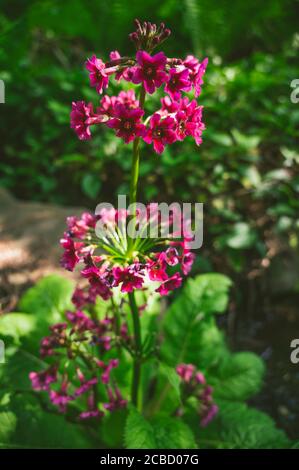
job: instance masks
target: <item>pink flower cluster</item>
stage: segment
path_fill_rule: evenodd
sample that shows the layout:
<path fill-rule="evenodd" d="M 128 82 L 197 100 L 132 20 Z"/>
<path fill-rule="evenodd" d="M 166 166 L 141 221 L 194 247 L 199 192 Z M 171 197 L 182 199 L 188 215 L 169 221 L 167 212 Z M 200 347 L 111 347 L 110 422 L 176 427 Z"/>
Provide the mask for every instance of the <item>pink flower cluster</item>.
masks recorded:
<path fill-rule="evenodd" d="M 185 400 L 190 396 L 195 397 L 198 401 L 198 411 L 200 418 L 200 425 L 203 427 L 207 426 L 214 418 L 218 412 L 218 406 L 214 403 L 212 395 L 213 391 L 212 387 L 206 384 L 206 380 L 204 374 L 201 372 L 196 370 L 196 367 L 192 364 L 181 364 L 177 366 L 176 371 L 181 379 L 183 390 L 182 389 L 183 396 L 183 400 Z M 179 410 L 179 415 L 185 411 L 183 410 Z"/>
<path fill-rule="evenodd" d="M 89 281 L 89 287 L 88 298 L 92 300 L 98 295 L 107 301 L 112 295 L 112 291 L 114 287 L 120 286 L 121 292 L 126 293 L 131 292 L 135 289 L 142 289 L 146 283 L 152 281 L 160 284 L 155 289 L 162 297 L 182 284 L 182 275 L 186 275 L 190 272 L 195 256 L 188 247 L 188 243 L 192 238 L 187 229 L 187 224 L 185 223 L 182 236 L 174 231 L 173 238 L 165 239 L 161 249 L 161 239 L 148 239 L 146 243 L 144 238 L 137 238 L 131 259 L 127 258 L 127 240 L 126 235 L 121 236 L 121 231 L 116 229 L 118 221 L 122 222 L 121 227 L 125 227 L 130 215 L 126 211 L 108 210 L 104 209 L 97 217 L 85 212 L 80 218 L 70 216 L 67 220 L 68 229 L 61 240 L 61 245 L 64 250 L 61 262 L 62 266 L 68 270 L 72 271 L 78 263 L 83 263 L 84 267 L 81 271 L 81 275 Z M 112 237 L 110 245 L 107 239 L 102 243 L 100 238 L 95 238 L 95 228 L 98 221 L 109 227 L 109 233 Z M 164 224 L 160 221 L 159 229 L 166 229 L 165 224 L 170 230 L 179 216 L 174 212 Z M 153 216 L 149 209 L 150 205 L 147 214 L 137 216 L 136 220 L 141 226 L 145 226 Z M 76 292 L 78 308 L 84 299 Z M 113 244 L 113 235 L 115 235 L 117 243 Z M 154 216 L 159 218 L 158 213 Z M 176 234 L 181 236 L 176 238 Z"/>
<path fill-rule="evenodd" d="M 80 101 L 72 103 L 71 120 L 71 126 L 81 140 L 86 140 L 91 138 L 90 126 L 102 123 L 115 130 L 116 135 L 128 143 L 138 138 L 142 138 L 147 144 L 153 144 L 154 150 L 158 153 L 162 153 L 166 145 L 182 140 L 189 136 L 193 137 L 197 145 L 202 144 L 201 136 L 205 127 L 202 121 L 202 106 L 198 106 L 197 102 L 181 95 L 193 91 L 196 98 L 200 95 L 203 79 L 208 62 L 207 58 L 200 62 L 193 55 L 188 55 L 184 60 L 169 58 L 162 52 L 152 55 L 151 51 L 171 33 L 162 25 L 158 31 L 156 26 L 149 23 L 141 26 L 139 22 L 138 30 L 131 37 L 138 49 L 135 57 L 123 57 L 116 51 L 110 52 L 110 61 L 105 63 L 94 55 L 86 63 L 86 68 L 89 72 L 90 84 L 100 94 L 108 88 L 110 79 L 113 75 L 117 81 L 124 80 L 135 85 L 141 85 L 143 92 L 151 95 L 158 89 L 164 86 L 164 92 L 166 96 L 162 98 L 162 108 L 147 117 L 143 124 L 142 120 L 145 116 L 143 102 L 136 100 L 133 89 L 115 96 L 104 95 L 95 112 L 91 103 Z"/>
<path fill-rule="evenodd" d="M 45 370 L 38 372 L 31 372 L 29 376 L 34 390 L 47 392 L 53 405 L 57 406 L 60 412 L 66 413 L 70 404 L 77 410 L 77 418 L 81 420 L 104 417 L 104 410 L 112 411 L 127 404 L 115 382 L 111 377 L 112 370 L 118 366 L 118 359 L 108 359 L 104 361 L 105 354 L 115 346 L 117 341 L 124 340 L 129 346 L 131 339 L 127 333 L 127 325 L 124 323 L 120 325 L 118 338 L 115 332 L 115 319 L 107 316 L 101 320 L 90 318 L 84 310 L 66 311 L 67 322 L 55 324 L 50 327 L 50 335 L 42 339 L 40 353 L 44 359 L 53 359 L 55 362 Z M 86 294 L 90 294 L 82 289 L 77 289 L 73 296 L 73 304 L 82 307 L 94 302 Z M 99 392 L 102 388 L 102 411 L 98 406 Z M 65 356 L 72 361 L 69 373 L 65 360 Z M 82 364 L 88 367 L 84 374 L 81 369 Z M 74 366 L 76 371 L 75 378 L 73 372 Z"/>

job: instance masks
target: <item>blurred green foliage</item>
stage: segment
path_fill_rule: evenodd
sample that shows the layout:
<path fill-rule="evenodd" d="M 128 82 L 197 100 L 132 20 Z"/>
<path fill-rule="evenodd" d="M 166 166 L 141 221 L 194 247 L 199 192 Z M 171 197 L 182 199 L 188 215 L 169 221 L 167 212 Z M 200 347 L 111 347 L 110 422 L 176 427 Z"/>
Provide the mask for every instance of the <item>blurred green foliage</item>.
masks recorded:
<path fill-rule="evenodd" d="M 214 258 L 208 257 L 217 269 L 217 256 L 226 257 L 229 270 L 246 272 L 259 264 L 255 261 L 266 257 L 273 236 L 282 235 L 291 246 L 296 247 L 298 243 L 299 176 L 298 167 L 299 108 L 290 101 L 290 81 L 298 76 L 298 42 L 295 2 L 289 0 L 237 1 L 176 0 L 148 0 L 144 2 L 117 0 L 20 1 L 3 1 L 0 17 L 0 72 L 6 86 L 6 103 L 1 108 L 0 136 L 2 144 L 0 183 L 20 198 L 94 207 L 100 201 L 115 200 L 116 194 L 127 192 L 132 149 L 115 138 L 111 130 L 98 128 L 90 142 L 79 142 L 69 127 L 69 114 L 72 100 L 86 99 L 97 103 L 98 96 L 89 86 L 83 62 L 92 53 L 107 59 L 110 49 L 119 49 L 121 53 L 135 53 L 126 35 L 133 30 L 132 21 L 134 17 L 165 22 L 174 32 L 165 45 L 165 52 L 173 57 L 195 52 L 200 59 L 207 55 L 210 60 L 200 101 L 205 107 L 206 129 L 202 146 L 197 148 L 191 140 L 168 147 L 160 158 L 145 144 L 142 150 L 140 200 L 176 200 L 205 202 L 205 249 L 212 249 Z M 159 103 L 148 102 L 149 109 Z"/>

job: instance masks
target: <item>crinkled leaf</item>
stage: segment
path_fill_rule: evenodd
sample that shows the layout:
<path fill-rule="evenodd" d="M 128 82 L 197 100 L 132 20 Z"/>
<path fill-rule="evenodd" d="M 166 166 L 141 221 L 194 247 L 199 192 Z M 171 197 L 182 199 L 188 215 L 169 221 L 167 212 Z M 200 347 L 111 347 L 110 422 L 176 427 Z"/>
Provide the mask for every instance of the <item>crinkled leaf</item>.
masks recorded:
<path fill-rule="evenodd" d="M 260 411 L 249 407 L 245 404 L 241 403 L 233 403 L 222 401 L 218 404 L 220 410 L 218 415 L 215 419 L 207 428 L 198 430 L 198 439 L 201 448 L 259 449 L 285 448 L 290 446 L 290 442 L 284 432 L 276 428 L 275 423 L 271 417 Z"/>
<path fill-rule="evenodd" d="M 195 440 L 192 432 L 188 426 L 177 418 L 161 417 L 157 417 L 150 422 L 145 419 L 136 409 L 132 407 L 126 423 L 125 434 L 125 444 L 127 448 L 136 449 L 173 449 L 196 448 Z"/>
<path fill-rule="evenodd" d="M 256 354 L 248 352 L 242 352 L 238 353 L 225 355 L 216 368 L 209 369 L 209 381 L 214 387 L 214 396 L 233 401 L 239 401 L 246 400 L 261 389 L 262 382 L 265 368 L 263 362 Z"/>
<path fill-rule="evenodd" d="M 71 307 L 71 297 L 73 292 L 74 284 L 72 281 L 61 276 L 55 275 L 51 275 L 45 277 L 38 282 L 35 286 L 31 288 L 25 293 L 20 301 L 19 305 L 21 312 L 30 313 L 43 318 L 45 322 L 49 323 L 60 321 L 65 310 Z"/>
<path fill-rule="evenodd" d="M 153 428 L 149 422 L 133 407 L 131 407 L 127 420 L 125 428 L 125 432 L 124 436 L 125 442 L 125 447 L 129 449 L 152 449 L 156 448 L 156 442 Z"/>
<path fill-rule="evenodd" d="M 15 395 L 11 400 L 9 407 L 17 417 L 16 425 L 3 447 L 46 448 L 89 448 L 91 445 L 88 441 L 88 435 L 81 425 L 67 422 L 63 415 L 50 413 L 43 410 L 37 398 L 42 398 L 40 395 L 36 397 L 28 393 Z"/>
<path fill-rule="evenodd" d="M 11 436 L 14 432 L 16 427 L 17 418 L 16 418 L 15 414 L 9 411 L 3 411 L 1 412 L 0 413 L 0 447 L 3 446 L 5 447 L 5 443 L 9 442 L 9 440 Z"/>

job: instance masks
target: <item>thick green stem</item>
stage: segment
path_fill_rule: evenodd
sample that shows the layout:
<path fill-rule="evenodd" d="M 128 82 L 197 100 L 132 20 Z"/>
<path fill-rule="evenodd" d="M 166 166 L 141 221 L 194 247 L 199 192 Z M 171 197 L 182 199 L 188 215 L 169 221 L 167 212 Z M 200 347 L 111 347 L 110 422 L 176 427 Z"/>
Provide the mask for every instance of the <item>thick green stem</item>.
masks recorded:
<path fill-rule="evenodd" d="M 139 312 L 135 297 L 134 292 L 129 293 L 129 300 L 132 316 L 133 322 L 135 350 L 134 353 L 133 378 L 132 382 L 131 395 L 132 402 L 139 410 L 141 406 L 140 391 L 141 368 L 142 360 L 142 348 L 141 329 L 139 316 Z"/>

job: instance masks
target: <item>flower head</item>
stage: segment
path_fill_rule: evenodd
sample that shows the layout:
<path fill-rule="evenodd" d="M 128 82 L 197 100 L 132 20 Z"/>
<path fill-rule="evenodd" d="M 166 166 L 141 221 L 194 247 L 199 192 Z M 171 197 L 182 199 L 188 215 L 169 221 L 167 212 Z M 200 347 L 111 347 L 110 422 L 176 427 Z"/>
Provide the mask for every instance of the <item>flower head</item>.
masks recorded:
<path fill-rule="evenodd" d="M 165 91 L 175 100 L 179 99 L 182 91 L 190 91 L 192 85 L 189 79 L 189 72 L 187 68 L 180 69 L 172 68 L 169 72 L 169 77 L 166 85 L 165 86 Z"/>
<path fill-rule="evenodd" d="M 162 153 L 164 150 L 166 144 L 171 144 L 177 140 L 176 127 L 176 123 L 173 117 L 168 116 L 164 118 L 159 115 L 161 114 L 155 113 L 150 120 L 150 128 L 142 139 L 149 144 L 153 143 L 154 149 L 157 153 Z"/>
<path fill-rule="evenodd" d="M 149 94 L 153 94 L 156 88 L 160 87 L 162 83 L 167 81 L 167 75 L 165 71 L 165 67 L 167 59 L 163 52 L 160 52 L 153 56 L 144 51 L 138 51 L 136 57 L 138 65 L 134 70 L 134 74 L 132 78 L 133 83 L 137 84 L 142 83 L 145 89 Z"/>
<path fill-rule="evenodd" d="M 71 119 L 71 128 L 74 129 L 77 135 L 80 140 L 89 140 L 91 137 L 90 125 L 95 124 L 102 121 L 104 117 L 97 115 L 93 112 L 93 108 L 91 103 L 87 104 L 84 101 L 72 102 L 72 110 L 70 115 Z"/>
<path fill-rule="evenodd" d="M 109 77 L 105 71 L 105 64 L 100 58 L 99 60 L 94 54 L 91 58 L 87 59 L 86 64 L 86 68 L 89 72 L 90 83 L 92 87 L 95 87 L 97 92 L 100 94 L 102 93 L 104 89 L 108 87 Z"/>
<path fill-rule="evenodd" d="M 170 277 L 159 286 L 160 287 L 155 290 L 158 292 L 163 296 L 168 294 L 171 291 L 181 286 L 182 282 L 182 278 L 179 273 L 175 273 L 174 275 Z"/>
<path fill-rule="evenodd" d="M 132 292 L 135 288 L 139 289 L 142 287 L 144 280 L 142 276 L 137 272 L 135 265 L 132 265 L 126 268 L 116 267 L 113 270 L 114 280 L 115 286 L 121 285 L 121 292 Z"/>
<path fill-rule="evenodd" d="M 68 236 L 72 244 L 71 259 L 75 258 L 76 263 L 85 264 L 80 274 L 88 280 L 90 286 L 88 291 L 77 290 L 73 299 L 79 311 L 70 313 L 68 318 L 78 330 L 84 325 L 84 313 L 79 310 L 89 303 L 94 305 L 97 294 L 105 300 L 111 298 L 114 287 L 120 286 L 122 292 L 131 292 L 136 289 L 143 289 L 150 281 L 162 283 L 156 290 L 162 295 L 166 295 L 181 285 L 182 279 L 178 272 L 173 274 L 174 267 L 185 275 L 190 271 L 195 256 L 187 246 L 193 237 L 187 229 L 190 223 L 174 206 L 167 217 L 162 217 L 156 204 L 149 204 L 144 211 L 138 211 L 136 215 L 136 222 L 137 232 L 134 236 L 134 241 L 129 253 L 127 234 L 128 223 L 131 217 L 129 211 L 123 209 L 117 210 L 112 207 L 103 209 L 93 220 L 88 220 L 89 229 L 85 231 L 85 223 L 79 219 L 71 219 L 71 226 L 76 228 L 73 234 Z M 160 239 L 146 239 L 154 225 L 162 237 L 166 237 L 164 247 L 161 251 Z M 106 229 L 96 238 L 94 232 L 97 224 L 101 223 Z M 69 257 L 70 249 L 69 244 L 65 242 L 65 252 L 62 260 Z M 97 255 L 98 248 L 102 251 L 101 256 Z M 103 235 L 106 241 L 101 240 Z M 79 238 L 75 238 L 75 232 Z M 172 269 L 172 273 L 167 272 Z"/>
<path fill-rule="evenodd" d="M 50 384 L 55 383 L 57 380 L 57 368 L 56 366 L 52 366 L 45 370 L 38 373 L 36 372 L 31 372 L 29 375 L 32 384 L 32 388 L 37 391 L 46 390 L 50 389 L 49 388 Z"/>
<path fill-rule="evenodd" d="M 135 139 L 135 138 L 143 135 L 145 131 L 145 127 L 140 120 L 144 113 L 144 111 L 139 108 L 135 109 L 130 109 L 126 108 L 123 104 L 118 104 L 120 105 L 115 106 L 113 113 L 113 118 L 107 121 L 106 125 L 111 128 L 116 129 L 116 135 L 124 139 L 125 143 L 128 143 Z"/>

